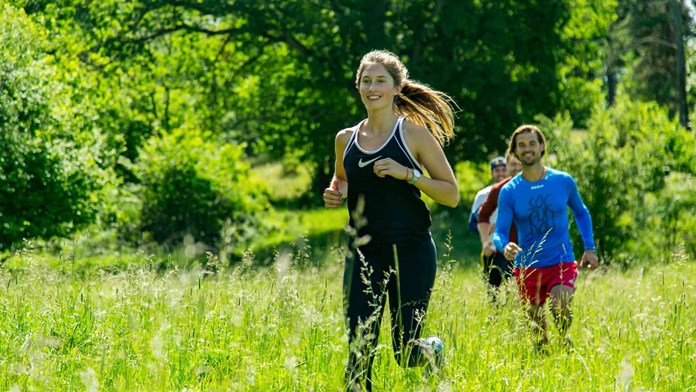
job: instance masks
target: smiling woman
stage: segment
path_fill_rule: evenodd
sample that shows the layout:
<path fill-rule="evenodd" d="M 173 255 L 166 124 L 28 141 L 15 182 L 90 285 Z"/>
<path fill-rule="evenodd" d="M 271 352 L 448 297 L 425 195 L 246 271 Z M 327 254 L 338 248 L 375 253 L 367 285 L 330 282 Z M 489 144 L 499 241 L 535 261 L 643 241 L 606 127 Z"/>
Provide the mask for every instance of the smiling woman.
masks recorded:
<path fill-rule="evenodd" d="M 443 355 L 443 345 L 439 338 L 420 339 L 420 335 L 436 274 L 436 249 L 429 230 L 431 219 L 429 210 L 420 197 L 423 192 L 439 203 L 452 207 L 458 205 L 459 195 L 456 179 L 441 146 L 453 136 L 453 101 L 445 94 L 410 80 L 404 64 L 390 51 L 373 51 L 363 57 L 356 75 L 356 85 L 368 117 L 356 125 L 338 132 L 335 142 L 336 157 L 334 178 L 323 195 L 326 208 L 339 208 L 347 195 L 350 220 L 350 231 L 355 238 L 349 249 L 344 274 L 345 310 L 348 322 L 350 350 L 346 379 L 349 389 L 372 389 L 371 370 L 384 306 L 388 295 L 392 325 L 392 339 L 395 358 L 401 366 L 428 366 L 428 371 L 437 371 Z"/>

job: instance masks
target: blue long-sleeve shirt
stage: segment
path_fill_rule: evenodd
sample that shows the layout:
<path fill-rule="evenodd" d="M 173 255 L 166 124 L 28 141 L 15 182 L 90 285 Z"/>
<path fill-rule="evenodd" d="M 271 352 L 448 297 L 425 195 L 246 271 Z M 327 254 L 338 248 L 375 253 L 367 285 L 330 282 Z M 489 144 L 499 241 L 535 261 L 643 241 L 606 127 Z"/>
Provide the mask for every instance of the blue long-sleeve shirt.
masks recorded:
<path fill-rule="evenodd" d="M 575 261 L 569 234 L 569 225 L 568 206 L 572 210 L 586 250 L 595 250 L 591 217 L 579 194 L 575 180 L 567 173 L 547 167 L 544 179 L 533 182 L 528 181 L 519 173 L 502 188 L 499 198 L 497 223 L 493 237 L 493 241 L 497 249 L 502 252 L 509 241 L 510 226 L 513 221 L 517 227 L 519 244 L 522 249 L 515 257 L 515 265 L 519 267 L 545 267 L 564 262 Z"/>

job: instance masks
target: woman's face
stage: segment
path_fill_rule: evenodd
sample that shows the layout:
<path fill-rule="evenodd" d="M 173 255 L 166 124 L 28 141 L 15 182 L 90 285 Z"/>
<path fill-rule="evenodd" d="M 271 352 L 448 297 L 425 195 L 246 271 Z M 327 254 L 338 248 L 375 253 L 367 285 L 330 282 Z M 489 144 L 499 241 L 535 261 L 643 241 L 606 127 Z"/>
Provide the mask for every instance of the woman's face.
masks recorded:
<path fill-rule="evenodd" d="M 378 63 L 366 65 L 360 78 L 358 86 L 362 102 L 368 110 L 380 109 L 385 107 L 392 108 L 394 98 L 398 91 L 398 86 L 394 86 L 394 80 L 383 65 Z"/>

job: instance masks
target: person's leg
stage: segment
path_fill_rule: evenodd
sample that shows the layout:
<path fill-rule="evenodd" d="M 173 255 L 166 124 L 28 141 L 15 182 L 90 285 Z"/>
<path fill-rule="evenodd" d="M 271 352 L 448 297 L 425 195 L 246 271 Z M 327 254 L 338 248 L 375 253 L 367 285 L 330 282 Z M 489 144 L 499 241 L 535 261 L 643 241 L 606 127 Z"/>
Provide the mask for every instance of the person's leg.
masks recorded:
<path fill-rule="evenodd" d="M 502 252 L 497 252 L 496 255 L 495 263 L 499 270 L 501 274 L 501 279 L 506 280 L 511 278 L 513 274 L 513 262 L 505 258 Z"/>
<path fill-rule="evenodd" d="M 385 289 L 384 274 L 374 256 L 353 252 L 346 259 L 343 283 L 344 287 L 344 306 L 348 327 L 349 357 L 345 375 L 346 379 L 347 390 L 360 390 L 364 387 L 368 392 L 372 388 L 371 371 L 374 358 L 385 300 Z"/>
<path fill-rule="evenodd" d="M 489 274 L 493 259 L 494 255 L 489 255 L 487 256 L 482 252 L 480 256 L 480 260 L 482 268 L 482 275 L 484 279 L 484 280 L 488 281 Z"/>
<path fill-rule="evenodd" d="M 577 267 L 577 263 L 559 263 L 557 273 L 555 274 L 556 278 L 551 282 L 550 299 L 550 308 L 555 320 L 559 332 L 562 337 L 566 337 L 567 332 L 572 322 L 573 315 L 570 307 L 575 290 L 575 281 L 578 275 Z"/>
<path fill-rule="evenodd" d="M 397 251 L 395 268 L 396 274 L 389 284 L 389 300 L 392 328 L 392 342 L 396 361 L 403 367 L 423 366 L 432 356 L 432 352 L 423 355 L 424 346 L 419 340 L 436 275 L 436 251 L 432 238 L 422 242 L 405 247 L 400 247 Z"/>
<path fill-rule="evenodd" d="M 516 268 L 514 274 L 519 293 L 525 306 L 527 307 L 527 312 L 530 319 L 534 338 L 537 343 L 537 348 L 541 348 L 549 342 L 547 323 L 545 315 L 544 305 L 548 294 L 543 283 L 545 268 L 526 268 L 522 269 Z"/>
<path fill-rule="evenodd" d="M 491 259 L 488 276 L 488 283 L 492 288 L 498 289 L 501 285 L 506 274 L 511 274 L 511 263 L 505 258 L 503 254 L 499 252 L 495 252 L 491 257 Z"/>
<path fill-rule="evenodd" d="M 497 302 L 497 296 L 504 281 L 512 276 L 513 265 L 511 261 L 507 260 L 501 252 L 497 252 L 491 255 L 490 265 L 487 278 L 489 295 L 492 301 L 495 305 Z"/>
<path fill-rule="evenodd" d="M 565 336 L 572 322 L 572 312 L 570 306 L 575 289 L 559 284 L 553 287 L 550 292 L 550 297 L 549 301 L 550 309 L 554 317 L 556 325 L 561 336 Z"/>
<path fill-rule="evenodd" d="M 540 348 L 548 344 L 549 342 L 548 331 L 546 319 L 545 315 L 544 302 L 539 304 L 529 304 L 528 314 L 532 323 L 532 329 L 537 346 Z"/>
<path fill-rule="evenodd" d="M 486 289 L 488 296 L 494 304 L 496 301 L 496 290 L 497 286 L 495 285 L 496 277 L 491 275 L 495 275 L 494 266 L 494 261 L 495 253 L 487 256 L 482 251 L 481 256 L 482 276 L 484 280 L 487 284 Z"/>

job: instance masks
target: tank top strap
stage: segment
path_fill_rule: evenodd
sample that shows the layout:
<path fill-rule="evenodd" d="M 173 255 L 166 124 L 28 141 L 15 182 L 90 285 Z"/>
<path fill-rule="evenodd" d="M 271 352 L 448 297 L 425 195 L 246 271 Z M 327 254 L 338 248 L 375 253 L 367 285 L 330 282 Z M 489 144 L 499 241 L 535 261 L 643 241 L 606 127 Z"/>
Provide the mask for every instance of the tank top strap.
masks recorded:
<path fill-rule="evenodd" d="M 361 121 L 352 128 L 353 132 L 344 150 L 343 155 L 343 159 L 345 160 L 346 155 L 350 148 L 356 143 L 358 132 L 360 128 L 360 126 L 367 120 L 365 119 Z"/>
<path fill-rule="evenodd" d="M 395 133 L 394 138 L 398 146 L 407 158 L 413 167 L 422 171 L 421 165 L 418 162 L 405 141 L 405 138 L 403 132 L 403 122 L 405 118 L 404 116 L 400 116 L 398 122 L 398 129 Z"/>

